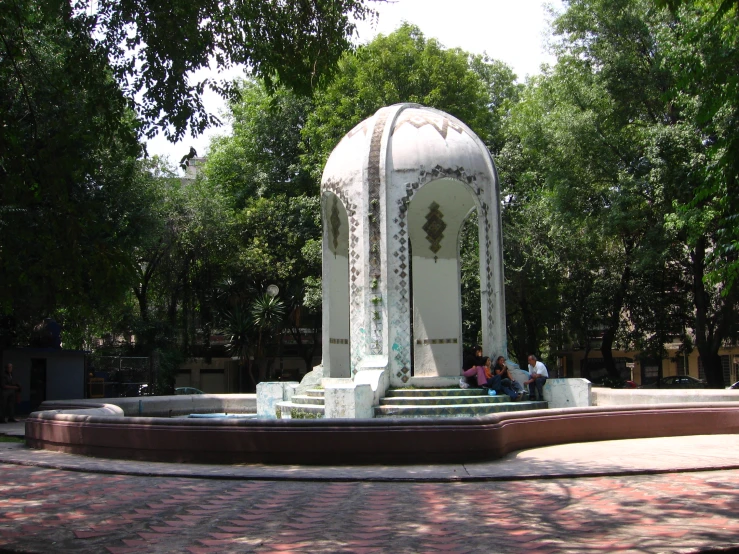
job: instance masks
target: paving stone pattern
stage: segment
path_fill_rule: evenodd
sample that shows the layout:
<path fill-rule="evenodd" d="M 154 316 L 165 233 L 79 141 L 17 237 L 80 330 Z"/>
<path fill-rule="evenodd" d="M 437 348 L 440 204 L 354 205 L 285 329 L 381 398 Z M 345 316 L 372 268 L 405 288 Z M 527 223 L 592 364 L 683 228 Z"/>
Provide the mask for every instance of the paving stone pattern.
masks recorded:
<path fill-rule="evenodd" d="M 223 553 L 238 552 L 275 553 L 300 552 L 392 553 L 533 552 L 694 552 L 711 548 L 727 548 L 739 544 L 739 470 L 652 475 L 490 482 L 434 483 L 242 481 L 91 474 L 0 464 L 0 551 L 101 553 L 158 552 Z"/>

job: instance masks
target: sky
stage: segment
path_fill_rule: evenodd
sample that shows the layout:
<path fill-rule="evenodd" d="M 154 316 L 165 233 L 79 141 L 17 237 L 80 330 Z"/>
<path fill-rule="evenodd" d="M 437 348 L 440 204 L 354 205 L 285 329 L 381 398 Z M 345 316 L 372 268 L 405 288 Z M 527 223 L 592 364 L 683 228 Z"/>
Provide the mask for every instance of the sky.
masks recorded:
<path fill-rule="evenodd" d="M 547 52 L 548 22 L 550 18 L 546 4 L 561 10 L 561 0 L 445 0 L 398 0 L 386 3 L 370 3 L 379 13 L 379 19 L 372 24 L 365 22 L 359 23 L 357 44 L 368 43 L 378 34 L 389 35 L 404 21 L 417 25 L 427 38 L 435 38 L 448 48 L 458 47 L 471 53 L 487 53 L 490 57 L 503 61 L 512 67 L 521 82 L 527 77 L 538 74 L 542 63 L 554 63 L 554 58 Z M 208 129 L 204 134 L 196 138 L 187 136 L 178 144 L 169 143 L 162 135 L 146 142 L 149 155 L 168 156 L 172 164 L 176 163 L 193 146 L 199 155 L 206 155 L 210 138 L 215 135 L 230 134 L 228 124 L 220 127 Z M 224 100 L 210 92 L 205 99 L 206 108 L 217 115 L 222 114 L 225 108 Z M 234 70 L 226 76 L 235 77 L 242 74 L 240 70 Z"/>

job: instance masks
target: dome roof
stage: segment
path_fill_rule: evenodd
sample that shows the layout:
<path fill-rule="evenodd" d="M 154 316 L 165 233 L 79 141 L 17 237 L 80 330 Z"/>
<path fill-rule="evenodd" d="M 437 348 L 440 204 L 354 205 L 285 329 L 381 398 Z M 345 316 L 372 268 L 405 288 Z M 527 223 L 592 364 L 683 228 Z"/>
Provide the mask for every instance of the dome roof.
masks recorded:
<path fill-rule="evenodd" d="M 387 171 L 402 172 L 424 170 L 429 171 L 439 167 L 446 169 L 464 168 L 466 175 L 481 172 L 489 172 L 492 168 L 492 159 L 484 144 L 469 127 L 454 117 L 442 111 L 415 104 L 398 104 L 382 108 L 372 116 L 359 124 L 346 134 L 333 151 L 325 167 L 322 182 L 347 183 L 360 181 L 371 156 L 380 156 L 380 165 Z M 384 143 L 388 148 L 380 148 Z"/>

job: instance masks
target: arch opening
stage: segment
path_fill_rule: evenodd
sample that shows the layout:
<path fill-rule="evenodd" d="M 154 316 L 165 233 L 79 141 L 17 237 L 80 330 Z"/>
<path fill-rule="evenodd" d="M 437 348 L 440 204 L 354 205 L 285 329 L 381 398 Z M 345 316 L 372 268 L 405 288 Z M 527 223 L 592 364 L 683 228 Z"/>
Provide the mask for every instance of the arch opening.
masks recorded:
<path fill-rule="evenodd" d="M 408 213 L 409 236 L 412 248 L 411 265 L 412 297 L 412 319 L 413 377 L 458 377 L 461 368 L 463 339 L 462 328 L 461 272 L 460 259 L 460 233 L 471 212 L 477 212 L 477 202 L 470 188 L 459 180 L 443 178 L 426 184 L 417 191 L 409 204 Z"/>
<path fill-rule="evenodd" d="M 350 354 L 351 350 L 350 334 L 349 261 L 349 223 L 346 209 L 340 197 L 328 191 L 322 198 L 323 222 L 323 250 L 329 254 L 324 256 L 323 278 L 325 282 L 323 288 L 324 321 L 323 328 L 324 373 L 327 377 L 346 378 L 351 376 Z"/>

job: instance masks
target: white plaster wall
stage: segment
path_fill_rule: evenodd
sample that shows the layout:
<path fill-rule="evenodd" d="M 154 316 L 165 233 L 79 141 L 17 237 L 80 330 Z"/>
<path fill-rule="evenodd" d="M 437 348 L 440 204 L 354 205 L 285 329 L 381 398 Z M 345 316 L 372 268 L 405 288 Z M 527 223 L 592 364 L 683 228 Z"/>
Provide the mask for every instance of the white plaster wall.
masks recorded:
<path fill-rule="evenodd" d="M 275 419 L 277 403 L 284 400 L 284 395 L 285 383 L 281 382 L 262 382 L 257 384 L 256 392 L 257 404 L 257 416 L 261 418 L 270 419 Z"/>
<path fill-rule="evenodd" d="M 350 317 L 349 294 L 349 248 L 348 239 L 349 224 L 346 210 L 341 200 L 332 193 L 325 193 L 322 198 L 323 218 L 323 295 L 324 311 L 322 344 L 324 355 L 324 365 L 327 376 L 342 378 L 350 376 Z M 334 207 L 336 215 L 334 219 Z"/>
<path fill-rule="evenodd" d="M 414 339 L 414 376 L 442 376 L 459 375 L 461 362 L 461 315 L 459 274 L 458 261 L 454 259 L 440 259 L 436 262 L 432 259 L 413 255 Z M 456 343 L 426 344 L 418 344 L 418 340 L 425 341 L 447 340 L 456 338 Z"/>
<path fill-rule="evenodd" d="M 674 389 L 670 390 L 648 389 L 613 389 L 598 387 L 592 387 L 593 406 L 623 406 L 627 405 L 644 406 L 650 406 L 662 404 L 683 403 L 721 402 L 739 402 L 739 390 L 693 389 Z"/>
<path fill-rule="evenodd" d="M 413 253 L 412 261 L 414 336 L 414 376 L 457 376 L 460 372 L 462 360 L 461 306 L 459 257 L 459 233 L 465 219 L 475 204 L 467 185 L 451 179 L 439 179 L 425 184 L 413 198 L 408 213 L 408 222 Z M 434 252 L 426 226 L 433 213 L 445 224 L 440 241 L 433 243 L 440 248 Z M 439 206 L 432 213 L 431 206 Z"/>
<path fill-rule="evenodd" d="M 329 322 L 328 337 L 328 355 L 327 366 L 329 371 L 327 376 L 339 378 L 350 377 L 350 346 L 349 341 L 350 335 L 348 268 L 348 257 L 340 255 L 329 255 L 327 262 L 329 266 L 329 281 L 328 285 L 329 297 L 328 309 L 331 315 Z"/>

